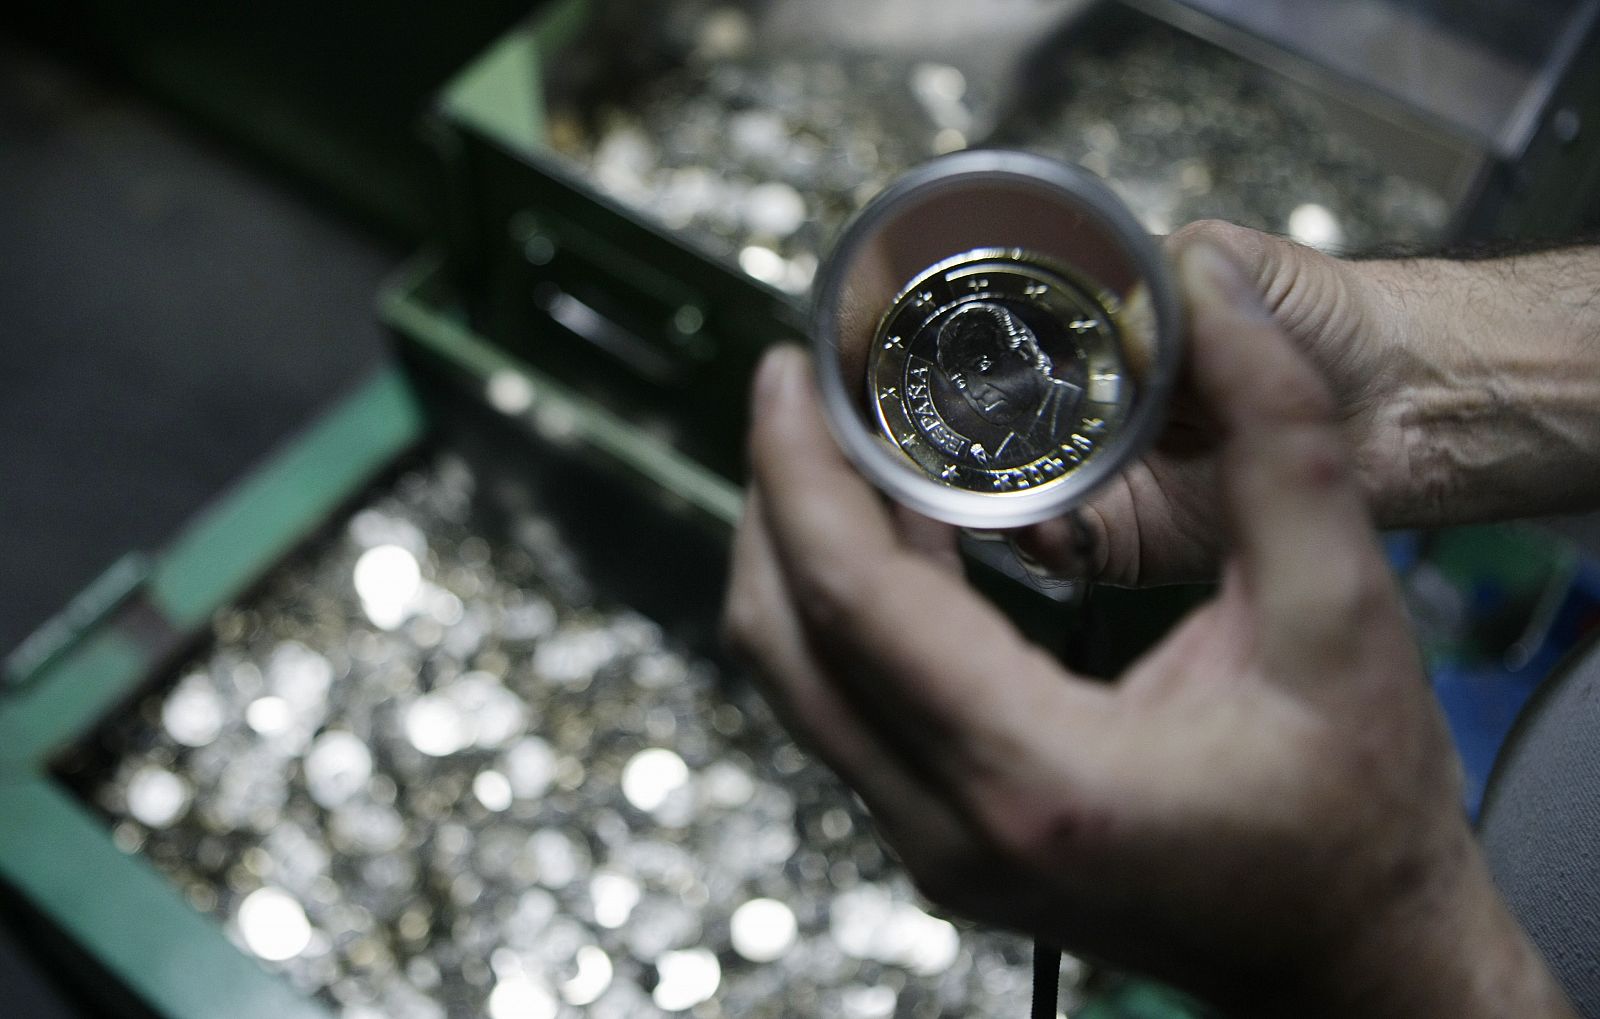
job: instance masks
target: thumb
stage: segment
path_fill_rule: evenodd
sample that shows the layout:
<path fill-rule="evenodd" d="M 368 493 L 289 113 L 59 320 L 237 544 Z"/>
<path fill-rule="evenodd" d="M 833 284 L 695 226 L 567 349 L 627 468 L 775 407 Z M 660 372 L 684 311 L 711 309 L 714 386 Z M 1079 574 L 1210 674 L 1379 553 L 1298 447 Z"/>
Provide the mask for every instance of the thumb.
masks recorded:
<path fill-rule="evenodd" d="M 1194 241 L 1179 252 L 1179 273 L 1190 307 L 1192 369 L 1198 392 L 1223 431 L 1220 479 L 1230 538 L 1252 601 L 1260 608 L 1268 635 L 1339 641 L 1349 639 L 1352 613 L 1362 610 L 1370 593 L 1387 582 L 1381 555 L 1350 465 L 1349 454 L 1333 420 L 1335 406 L 1328 387 L 1306 356 L 1289 343 L 1242 272 L 1216 246 Z"/>
<path fill-rule="evenodd" d="M 1309 355 L 1328 380 L 1340 405 L 1348 408 L 1363 403 L 1372 395 L 1368 390 L 1376 381 L 1372 364 L 1381 351 L 1374 347 L 1372 323 L 1377 319 L 1368 312 L 1371 291 L 1358 266 L 1287 239 L 1222 221 L 1202 221 L 1188 225 L 1169 238 L 1168 248 L 1177 254 L 1199 241 L 1220 250 L 1245 276 L 1289 339 Z"/>

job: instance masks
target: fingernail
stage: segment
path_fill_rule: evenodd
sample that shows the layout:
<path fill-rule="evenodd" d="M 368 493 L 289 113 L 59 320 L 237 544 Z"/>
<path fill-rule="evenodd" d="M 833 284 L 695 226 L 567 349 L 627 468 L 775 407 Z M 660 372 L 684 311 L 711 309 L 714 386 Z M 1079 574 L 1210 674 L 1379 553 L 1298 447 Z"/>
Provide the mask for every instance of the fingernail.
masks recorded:
<path fill-rule="evenodd" d="M 1264 318 L 1268 316 L 1257 288 L 1244 274 L 1229 256 L 1213 245 L 1205 242 L 1196 242 L 1183 249 L 1179 256 L 1179 274 L 1192 300 L 1218 303 L 1237 312 Z"/>
<path fill-rule="evenodd" d="M 765 405 L 780 401 L 793 385 L 803 359 L 795 348 L 786 344 L 773 348 L 763 358 L 757 372 L 755 387 L 756 402 Z"/>

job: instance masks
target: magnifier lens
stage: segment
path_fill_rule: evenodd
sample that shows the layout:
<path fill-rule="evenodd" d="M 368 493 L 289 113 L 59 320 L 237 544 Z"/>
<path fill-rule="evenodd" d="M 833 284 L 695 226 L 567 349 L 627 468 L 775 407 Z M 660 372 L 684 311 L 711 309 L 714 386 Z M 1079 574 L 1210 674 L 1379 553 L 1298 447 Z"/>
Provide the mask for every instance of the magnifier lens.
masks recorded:
<path fill-rule="evenodd" d="M 1179 308 L 1164 263 L 1150 238 L 1105 186 L 1084 172 L 1034 156 L 1004 152 L 967 152 L 935 161 L 908 175 L 868 206 L 848 228 L 821 275 L 813 333 L 824 398 L 837 437 L 864 472 L 890 494 L 928 515 L 968 527 L 997 528 L 1028 524 L 1064 512 L 1142 451 L 1159 426 L 1179 358 Z"/>

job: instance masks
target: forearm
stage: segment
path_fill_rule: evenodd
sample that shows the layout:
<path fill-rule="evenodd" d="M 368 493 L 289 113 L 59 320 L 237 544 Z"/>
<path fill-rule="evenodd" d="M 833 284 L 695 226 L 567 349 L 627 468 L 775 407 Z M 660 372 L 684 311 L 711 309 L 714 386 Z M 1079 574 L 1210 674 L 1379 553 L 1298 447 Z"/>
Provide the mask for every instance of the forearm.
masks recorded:
<path fill-rule="evenodd" d="M 1382 307 L 1373 319 L 1386 322 L 1384 374 L 1385 398 L 1372 407 L 1361 460 L 1380 523 L 1389 526 L 1423 526 L 1600 509 L 1600 248 L 1580 248 L 1488 261 L 1423 260 L 1365 263 L 1359 271 L 1374 284 L 1371 298 Z"/>

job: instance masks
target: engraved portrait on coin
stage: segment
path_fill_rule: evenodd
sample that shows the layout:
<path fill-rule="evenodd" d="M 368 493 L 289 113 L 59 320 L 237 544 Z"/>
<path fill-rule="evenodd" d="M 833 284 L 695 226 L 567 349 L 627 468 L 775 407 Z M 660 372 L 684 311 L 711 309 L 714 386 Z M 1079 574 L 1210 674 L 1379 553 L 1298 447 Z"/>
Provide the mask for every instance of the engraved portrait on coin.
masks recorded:
<path fill-rule="evenodd" d="M 1036 456 L 1053 445 L 1069 424 L 1083 390 L 1079 384 L 1052 376 L 1053 363 L 1026 324 L 1003 305 L 980 301 L 959 307 L 939 326 L 936 343 L 936 364 L 979 417 L 1005 435 L 988 451 L 975 444 L 974 453 L 998 460 L 1015 455 Z"/>
<path fill-rule="evenodd" d="M 984 249 L 948 260 L 924 272 L 897 298 L 879 325 L 869 360 L 868 391 L 882 434 L 930 476 L 953 487 L 999 494 L 1031 490 L 1068 476 L 1089 459 L 1124 422 L 1133 397 L 1134 382 L 1127 378 L 1116 319 L 1117 299 L 1023 251 Z"/>

